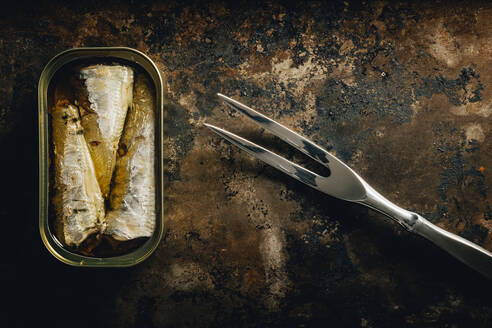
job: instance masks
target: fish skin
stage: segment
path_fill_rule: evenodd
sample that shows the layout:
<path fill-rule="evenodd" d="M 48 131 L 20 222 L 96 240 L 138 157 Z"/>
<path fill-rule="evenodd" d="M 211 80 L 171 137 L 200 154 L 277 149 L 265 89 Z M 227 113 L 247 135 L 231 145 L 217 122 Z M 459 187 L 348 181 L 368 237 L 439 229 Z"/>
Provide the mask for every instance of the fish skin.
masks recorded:
<path fill-rule="evenodd" d="M 150 237 L 155 229 L 155 189 L 154 140 L 155 136 L 154 127 L 155 121 L 153 89 L 145 75 L 139 74 L 136 80 L 133 98 L 133 104 L 129 111 L 124 132 L 120 142 L 116 164 L 114 180 L 109 200 L 110 208 L 106 216 L 107 226 L 105 233 L 117 240 L 124 241 L 141 237 Z"/>
<path fill-rule="evenodd" d="M 96 177 L 95 171 L 83 132 L 78 109 L 66 100 L 59 100 L 51 111 L 52 121 L 52 134 L 54 149 L 54 195 L 53 199 L 56 215 L 56 233 L 58 237 L 66 246 L 78 246 L 91 234 L 101 232 L 105 229 L 104 218 L 104 201 Z"/>
<path fill-rule="evenodd" d="M 127 66 L 117 65 L 92 65 L 81 69 L 79 77 L 82 84 L 76 94 L 81 107 L 82 126 L 84 127 L 84 134 L 95 166 L 97 179 L 104 197 L 108 197 L 112 175 L 115 167 L 117 149 L 124 125 L 127 111 L 132 102 L 133 92 L 133 69 Z"/>

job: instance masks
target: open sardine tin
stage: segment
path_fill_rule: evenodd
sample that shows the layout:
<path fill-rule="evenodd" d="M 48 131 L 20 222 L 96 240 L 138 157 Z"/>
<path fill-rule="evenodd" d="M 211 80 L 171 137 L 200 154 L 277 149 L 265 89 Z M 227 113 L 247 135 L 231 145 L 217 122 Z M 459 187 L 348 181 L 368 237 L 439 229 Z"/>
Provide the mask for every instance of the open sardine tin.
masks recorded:
<path fill-rule="evenodd" d="M 39 114 L 39 225 L 41 237 L 48 250 L 59 260 L 69 265 L 87 267 L 124 267 L 134 265 L 148 258 L 157 247 L 162 237 L 164 229 L 163 204 L 163 118 L 164 90 L 162 78 L 158 69 L 151 59 L 141 52 L 134 49 L 123 47 L 97 47 L 95 48 L 77 48 L 64 51 L 53 58 L 46 66 L 41 75 L 38 88 Z M 52 148 L 53 138 L 51 131 L 51 121 L 50 109 L 54 104 L 53 86 L 69 67 L 80 65 L 95 65 L 107 63 L 127 65 L 146 75 L 151 84 L 154 95 L 154 135 L 155 197 L 155 225 L 152 235 L 141 242 L 138 246 L 121 255 L 107 256 L 91 256 L 83 255 L 64 245 L 55 232 L 54 218 L 53 195 L 52 190 L 54 181 Z"/>

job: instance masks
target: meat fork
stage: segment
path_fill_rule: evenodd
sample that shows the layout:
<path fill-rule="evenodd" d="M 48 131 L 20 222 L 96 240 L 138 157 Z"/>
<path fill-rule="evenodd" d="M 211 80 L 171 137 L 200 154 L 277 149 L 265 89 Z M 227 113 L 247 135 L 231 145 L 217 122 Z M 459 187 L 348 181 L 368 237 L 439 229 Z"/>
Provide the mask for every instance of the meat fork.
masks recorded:
<path fill-rule="evenodd" d="M 239 102 L 219 93 L 218 96 L 234 109 L 240 112 L 264 128 L 307 155 L 329 169 L 327 176 L 322 176 L 300 166 L 264 148 L 228 131 L 206 123 L 203 124 L 219 135 L 258 159 L 268 164 L 311 187 L 329 195 L 343 200 L 364 205 L 385 215 L 397 222 L 407 230 L 417 234 L 427 239 L 459 260 L 487 277 L 492 279 L 492 253 L 477 245 L 465 239 L 436 226 L 418 214 L 404 209 L 386 199 L 343 162 L 316 144 L 260 113 Z"/>

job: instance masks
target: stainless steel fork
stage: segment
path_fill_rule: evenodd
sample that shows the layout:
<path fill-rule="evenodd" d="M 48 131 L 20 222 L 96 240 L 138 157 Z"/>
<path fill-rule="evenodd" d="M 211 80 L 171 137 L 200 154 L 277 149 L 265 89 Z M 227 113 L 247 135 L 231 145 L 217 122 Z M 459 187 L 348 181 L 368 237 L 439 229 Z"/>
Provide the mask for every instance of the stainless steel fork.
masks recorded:
<path fill-rule="evenodd" d="M 247 116 L 262 127 L 325 166 L 329 169 L 327 176 L 322 176 L 300 166 L 266 149 L 243 138 L 218 127 L 205 123 L 205 125 L 216 133 L 250 154 L 294 178 L 320 191 L 337 198 L 364 205 L 377 211 L 396 221 L 406 229 L 419 235 L 429 240 L 461 261 L 489 278 L 492 278 L 492 253 L 465 239 L 436 226 L 418 214 L 404 209 L 394 204 L 382 196 L 349 167 L 333 155 L 314 143 L 258 112 L 241 103 L 219 93 L 218 96 L 224 100 L 229 106 Z"/>

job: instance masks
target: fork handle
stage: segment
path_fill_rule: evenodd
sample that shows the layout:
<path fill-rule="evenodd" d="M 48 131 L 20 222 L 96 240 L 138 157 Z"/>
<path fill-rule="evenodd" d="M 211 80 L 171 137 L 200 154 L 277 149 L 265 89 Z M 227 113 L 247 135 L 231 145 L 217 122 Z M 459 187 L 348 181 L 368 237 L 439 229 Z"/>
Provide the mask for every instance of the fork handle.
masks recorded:
<path fill-rule="evenodd" d="M 492 280 L 492 253 L 470 241 L 445 230 L 431 223 L 420 215 L 401 208 L 391 202 L 378 193 L 373 188 L 366 184 L 367 198 L 359 202 L 360 203 L 386 215 L 400 224 L 406 229 L 419 235 L 427 239 L 459 260 Z"/>

